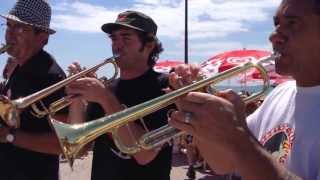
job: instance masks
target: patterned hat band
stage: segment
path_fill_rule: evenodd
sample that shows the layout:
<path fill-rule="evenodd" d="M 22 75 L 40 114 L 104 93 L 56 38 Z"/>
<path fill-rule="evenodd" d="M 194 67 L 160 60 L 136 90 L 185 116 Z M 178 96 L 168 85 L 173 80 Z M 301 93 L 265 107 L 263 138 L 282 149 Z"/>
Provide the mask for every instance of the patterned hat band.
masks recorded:
<path fill-rule="evenodd" d="M 2 17 L 15 21 L 33 26 L 43 30 L 49 33 L 49 34 L 53 34 L 56 32 L 52 29 L 50 29 L 51 12 L 51 8 L 47 1 L 45 0 L 18 0 L 14 6 L 7 15 L 1 15 Z"/>

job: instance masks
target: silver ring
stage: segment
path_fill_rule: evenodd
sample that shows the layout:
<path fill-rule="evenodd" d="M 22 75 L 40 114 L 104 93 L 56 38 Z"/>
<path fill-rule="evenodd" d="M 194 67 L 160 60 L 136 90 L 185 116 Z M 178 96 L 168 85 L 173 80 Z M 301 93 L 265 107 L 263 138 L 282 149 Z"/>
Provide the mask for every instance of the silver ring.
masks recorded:
<path fill-rule="evenodd" d="M 184 121 L 186 124 L 190 124 L 192 120 L 193 116 L 194 115 L 190 112 L 186 112 L 185 115 Z"/>

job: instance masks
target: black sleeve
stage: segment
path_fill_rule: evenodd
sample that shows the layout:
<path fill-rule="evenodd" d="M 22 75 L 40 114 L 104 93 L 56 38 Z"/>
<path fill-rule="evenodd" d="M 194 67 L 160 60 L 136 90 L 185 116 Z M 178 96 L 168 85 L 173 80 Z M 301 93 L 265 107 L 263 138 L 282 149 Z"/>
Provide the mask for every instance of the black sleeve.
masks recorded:
<path fill-rule="evenodd" d="M 28 107 L 23 110 L 20 115 L 20 119 L 24 119 L 25 120 L 21 121 L 21 126 L 25 128 L 24 129 L 28 131 L 28 130 L 38 132 L 44 132 L 51 131 L 51 129 L 50 125 L 48 121 L 48 116 L 40 117 L 42 118 L 36 118 L 34 114 L 33 116 L 34 110 L 30 107 Z M 64 79 L 65 78 L 64 74 L 49 74 L 45 77 L 38 77 L 34 79 L 32 80 L 35 81 L 31 83 L 37 85 L 33 88 L 35 89 L 39 89 L 39 90 L 35 92 L 38 92 Z M 36 105 L 39 109 L 40 110 L 45 110 L 41 107 L 44 105 L 45 108 L 49 108 L 50 104 L 56 101 L 65 96 L 64 88 L 62 88 L 42 99 L 41 101 L 37 101 Z M 67 108 L 60 112 L 66 113 L 68 112 Z M 42 106 L 41 103 L 43 103 L 44 104 Z"/>
<path fill-rule="evenodd" d="M 88 103 L 86 114 L 86 121 L 90 121 L 95 120 L 104 116 L 105 116 L 104 110 L 103 109 L 98 103 L 94 103 L 90 102 L 91 103 Z"/>

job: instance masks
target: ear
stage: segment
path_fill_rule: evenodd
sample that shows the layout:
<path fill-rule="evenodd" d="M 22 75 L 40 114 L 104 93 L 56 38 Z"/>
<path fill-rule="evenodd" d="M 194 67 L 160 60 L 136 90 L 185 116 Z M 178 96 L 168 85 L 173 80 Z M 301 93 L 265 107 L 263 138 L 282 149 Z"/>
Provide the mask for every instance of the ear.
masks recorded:
<path fill-rule="evenodd" d="M 44 45 L 47 44 L 49 38 L 49 34 L 45 32 L 39 32 L 41 33 L 37 34 L 37 38 L 39 42 L 42 42 L 40 43 Z"/>
<path fill-rule="evenodd" d="M 147 42 L 145 45 L 145 49 L 150 53 L 151 53 L 153 49 L 154 49 L 156 44 L 155 45 L 155 41 L 150 41 L 152 42 Z"/>

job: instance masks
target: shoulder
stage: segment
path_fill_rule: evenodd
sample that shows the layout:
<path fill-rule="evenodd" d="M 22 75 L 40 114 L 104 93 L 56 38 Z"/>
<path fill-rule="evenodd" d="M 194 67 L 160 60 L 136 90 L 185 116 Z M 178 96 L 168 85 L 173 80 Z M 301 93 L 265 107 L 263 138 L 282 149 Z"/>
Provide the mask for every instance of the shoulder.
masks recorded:
<path fill-rule="evenodd" d="M 47 67 L 42 70 L 43 72 L 43 76 L 49 81 L 55 82 L 60 81 L 66 78 L 66 74 L 65 73 L 58 63 L 56 59 L 50 54 L 47 52 L 43 50 L 41 54 L 41 56 L 45 62 L 43 66 L 43 67 Z"/>
<path fill-rule="evenodd" d="M 295 81 L 291 80 L 293 81 L 288 81 L 281 84 L 274 88 L 271 92 L 267 97 L 266 100 L 271 98 L 272 97 L 279 96 L 283 96 L 285 94 L 291 93 L 296 91 L 296 81 Z"/>
<path fill-rule="evenodd" d="M 167 87 L 169 84 L 169 75 L 164 73 L 154 72 L 156 76 L 156 78 L 159 84 L 163 87 Z"/>
<path fill-rule="evenodd" d="M 280 108 L 280 106 L 283 110 L 283 108 L 286 104 L 294 95 L 296 91 L 296 82 L 294 81 L 289 81 L 284 83 L 283 83 L 274 88 L 270 93 L 264 100 L 260 107 L 253 113 L 247 117 L 247 123 L 249 127 L 250 130 L 254 132 L 254 134 L 258 133 L 257 129 L 256 129 L 263 119 L 265 119 L 275 112 L 274 110 Z"/>

